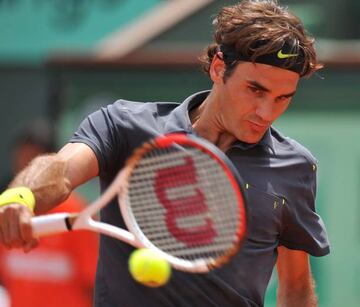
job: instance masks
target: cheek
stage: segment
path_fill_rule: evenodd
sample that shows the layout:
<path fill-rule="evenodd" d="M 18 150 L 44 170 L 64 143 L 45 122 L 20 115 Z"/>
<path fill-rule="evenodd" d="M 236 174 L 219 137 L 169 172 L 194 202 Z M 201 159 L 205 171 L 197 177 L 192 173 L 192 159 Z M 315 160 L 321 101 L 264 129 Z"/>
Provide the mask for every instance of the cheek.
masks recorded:
<path fill-rule="evenodd" d="M 290 102 L 289 100 L 288 102 L 282 103 L 275 109 L 276 111 L 277 118 L 279 116 L 286 111 L 289 106 Z"/>
<path fill-rule="evenodd" d="M 237 88 L 230 92 L 228 98 L 231 106 L 230 107 L 232 110 L 232 112 L 246 114 L 254 110 L 254 106 L 256 105 L 256 102 L 252 96 L 250 95 L 243 89 L 242 89 Z"/>
<path fill-rule="evenodd" d="M 235 99 L 231 101 L 228 102 L 230 102 L 227 108 L 226 113 L 229 119 L 234 119 L 232 120 L 238 121 L 245 117 L 249 114 L 254 113 L 250 110 L 252 110 L 251 105 L 248 103 L 244 103 L 244 99 Z"/>

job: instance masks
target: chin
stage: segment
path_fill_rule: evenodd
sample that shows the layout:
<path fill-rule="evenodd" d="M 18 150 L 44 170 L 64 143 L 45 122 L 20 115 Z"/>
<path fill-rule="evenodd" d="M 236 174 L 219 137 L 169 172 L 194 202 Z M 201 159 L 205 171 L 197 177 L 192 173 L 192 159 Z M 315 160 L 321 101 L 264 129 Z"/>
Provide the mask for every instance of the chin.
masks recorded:
<path fill-rule="evenodd" d="M 241 137 L 241 136 L 238 138 L 239 140 L 245 143 L 252 144 L 258 143 L 262 138 L 264 134 L 264 133 L 260 134 L 248 136 L 245 136 Z"/>

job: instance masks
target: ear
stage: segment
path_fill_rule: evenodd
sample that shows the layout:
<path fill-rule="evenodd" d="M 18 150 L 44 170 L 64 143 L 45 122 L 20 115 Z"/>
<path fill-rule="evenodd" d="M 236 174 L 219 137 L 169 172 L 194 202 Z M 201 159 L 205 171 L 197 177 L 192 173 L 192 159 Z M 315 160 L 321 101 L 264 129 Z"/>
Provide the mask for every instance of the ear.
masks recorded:
<path fill-rule="evenodd" d="M 222 83 L 225 71 L 225 64 L 222 58 L 222 52 L 218 52 L 214 57 L 211 64 L 209 73 L 210 73 L 211 80 L 215 83 Z"/>

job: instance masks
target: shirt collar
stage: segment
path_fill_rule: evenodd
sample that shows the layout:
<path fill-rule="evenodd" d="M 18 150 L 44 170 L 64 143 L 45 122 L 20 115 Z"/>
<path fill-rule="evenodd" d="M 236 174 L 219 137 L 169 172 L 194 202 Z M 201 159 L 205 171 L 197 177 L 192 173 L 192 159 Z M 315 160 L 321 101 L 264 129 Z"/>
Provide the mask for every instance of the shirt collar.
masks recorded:
<path fill-rule="evenodd" d="M 257 143 L 251 143 L 251 144 L 243 142 L 239 140 L 235 141 L 232 147 L 241 148 L 239 149 L 245 150 L 253 148 L 256 146 L 260 146 L 259 145 L 269 149 L 273 152 L 271 153 L 275 153 L 274 143 L 273 138 L 271 132 L 272 128 L 269 128 L 265 133 L 261 140 Z"/>
<path fill-rule="evenodd" d="M 191 120 L 190 122 L 189 112 L 194 108 L 201 104 L 206 98 L 211 91 L 206 91 L 198 92 L 192 95 L 187 98 L 178 106 L 171 112 L 167 121 L 165 125 L 165 133 L 185 132 L 186 133 L 196 134 L 192 127 Z"/>
<path fill-rule="evenodd" d="M 181 132 L 193 134 L 196 134 L 192 127 L 191 120 L 190 122 L 189 112 L 194 108 L 201 104 L 206 98 L 211 91 L 207 90 L 205 91 L 198 92 L 192 95 L 187 98 L 178 106 L 170 113 L 169 118 L 165 125 L 165 133 L 170 133 Z M 233 143 L 233 147 L 237 147 L 243 150 L 249 149 L 259 145 L 270 149 L 275 154 L 274 143 L 271 131 L 272 128 L 269 128 L 265 133 L 262 139 L 257 143 L 251 144 L 243 142 L 239 140 Z"/>

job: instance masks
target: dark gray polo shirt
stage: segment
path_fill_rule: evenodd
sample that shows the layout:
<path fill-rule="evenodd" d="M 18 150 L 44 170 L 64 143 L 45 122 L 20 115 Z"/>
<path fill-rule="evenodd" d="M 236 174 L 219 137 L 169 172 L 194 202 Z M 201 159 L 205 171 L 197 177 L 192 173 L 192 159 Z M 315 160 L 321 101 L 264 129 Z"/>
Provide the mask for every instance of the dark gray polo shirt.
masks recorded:
<path fill-rule="evenodd" d="M 247 211 L 248 223 L 248 233 L 241 250 L 228 265 L 207 274 L 188 274 L 176 271 L 167 285 L 158 289 L 148 288 L 137 283 L 130 277 L 127 265 L 129 253 L 134 249 L 123 242 L 101 235 L 98 267 L 96 280 L 95 307 L 172 306 L 195 307 L 258 306 L 263 305 L 265 291 L 277 258 L 277 246 L 282 245 L 288 248 L 302 250 L 314 256 L 321 256 L 329 253 L 329 245 L 325 228 L 321 219 L 315 211 L 316 175 L 316 161 L 309 151 L 293 140 L 280 134 L 276 129 L 270 128 L 258 144 L 247 144 L 237 141 L 226 153 L 238 169 L 246 184 L 244 189 L 248 199 Z M 85 119 L 70 142 L 81 142 L 87 144 L 95 153 L 99 162 L 101 191 L 104 191 L 134 149 L 145 141 L 160 134 L 175 132 L 193 133 L 188 113 L 193 108 L 202 103 L 208 94 L 207 91 L 193 94 L 181 104 L 171 103 L 142 103 L 120 100 L 92 114 Z M 121 227 L 125 227 L 115 200 L 101 211 L 101 220 Z"/>

